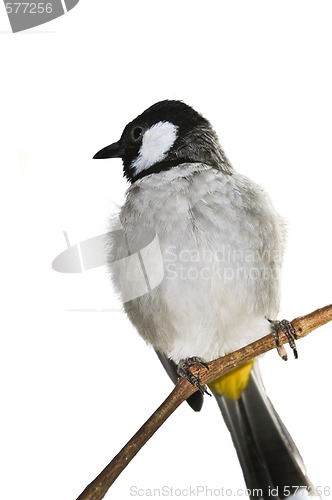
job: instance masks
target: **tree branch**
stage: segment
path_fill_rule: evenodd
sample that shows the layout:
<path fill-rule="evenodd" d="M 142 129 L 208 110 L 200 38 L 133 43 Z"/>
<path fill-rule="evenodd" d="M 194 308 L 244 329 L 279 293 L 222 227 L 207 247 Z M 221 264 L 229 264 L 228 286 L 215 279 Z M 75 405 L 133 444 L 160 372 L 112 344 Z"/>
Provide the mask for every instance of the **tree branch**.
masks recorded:
<path fill-rule="evenodd" d="M 99 500 L 103 498 L 112 484 L 137 453 L 181 403 L 198 389 L 184 379 L 180 379 L 169 396 L 106 467 L 86 488 L 76 500 Z M 191 367 L 193 374 L 197 376 L 202 384 L 207 384 L 246 362 L 276 347 L 275 342 L 271 334 L 268 335 L 228 355 L 208 363 L 209 370 L 198 364 Z M 299 339 L 304 337 L 317 328 L 332 320 L 332 304 L 304 316 L 298 317 L 291 322 Z M 287 339 L 281 331 L 279 335 L 280 344 L 288 343 Z"/>

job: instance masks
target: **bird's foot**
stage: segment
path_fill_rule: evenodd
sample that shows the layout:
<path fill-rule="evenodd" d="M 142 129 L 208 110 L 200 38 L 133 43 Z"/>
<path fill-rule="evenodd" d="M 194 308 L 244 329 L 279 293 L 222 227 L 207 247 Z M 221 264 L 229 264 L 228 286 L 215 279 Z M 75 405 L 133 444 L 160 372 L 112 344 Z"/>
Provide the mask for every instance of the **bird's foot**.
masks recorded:
<path fill-rule="evenodd" d="M 298 357 L 298 352 L 296 346 L 295 340 L 297 340 L 297 336 L 294 328 L 292 324 L 287 320 L 278 321 L 268 320 L 272 326 L 273 331 L 272 332 L 276 345 L 277 350 L 279 355 L 286 361 L 288 359 L 285 347 L 280 344 L 279 335 L 280 331 L 284 333 L 288 340 L 290 346 L 293 351 L 294 357 L 296 360 Z"/>
<path fill-rule="evenodd" d="M 206 369 L 209 369 L 208 364 L 198 357 L 194 356 L 180 361 L 177 368 L 177 372 L 180 377 L 184 378 L 189 381 L 192 385 L 196 386 L 201 394 L 205 394 L 212 395 L 208 392 L 206 384 L 202 385 L 198 377 L 197 377 L 191 372 L 190 367 L 196 364 L 200 365 Z"/>

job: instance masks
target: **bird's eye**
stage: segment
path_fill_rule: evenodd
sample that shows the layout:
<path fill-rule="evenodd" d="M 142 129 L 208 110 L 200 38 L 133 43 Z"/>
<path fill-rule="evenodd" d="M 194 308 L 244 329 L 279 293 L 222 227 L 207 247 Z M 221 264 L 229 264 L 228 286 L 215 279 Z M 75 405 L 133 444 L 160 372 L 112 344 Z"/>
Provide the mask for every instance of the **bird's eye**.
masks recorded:
<path fill-rule="evenodd" d="M 134 126 L 131 131 L 131 136 L 133 140 L 133 141 L 137 142 L 141 140 L 143 136 L 144 132 L 144 131 L 143 127 L 139 126 Z"/>

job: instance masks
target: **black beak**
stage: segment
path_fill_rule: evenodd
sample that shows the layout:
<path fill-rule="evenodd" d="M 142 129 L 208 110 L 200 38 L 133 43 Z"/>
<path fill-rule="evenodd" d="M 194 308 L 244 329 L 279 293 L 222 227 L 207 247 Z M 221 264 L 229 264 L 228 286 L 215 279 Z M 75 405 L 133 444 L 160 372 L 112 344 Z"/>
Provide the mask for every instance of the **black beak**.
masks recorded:
<path fill-rule="evenodd" d="M 93 159 L 117 158 L 121 158 L 121 148 L 122 150 L 120 142 L 121 141 L 114 143 L 102 149 L 96 153 L 93 157 Z"/>

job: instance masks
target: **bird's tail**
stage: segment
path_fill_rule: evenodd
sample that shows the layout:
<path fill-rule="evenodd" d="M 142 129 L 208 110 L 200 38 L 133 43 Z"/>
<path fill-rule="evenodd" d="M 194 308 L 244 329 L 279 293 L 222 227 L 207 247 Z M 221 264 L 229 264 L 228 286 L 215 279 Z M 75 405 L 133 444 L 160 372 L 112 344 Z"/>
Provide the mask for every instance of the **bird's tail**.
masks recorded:
<path fill-rule="evenodd" d="M 314 488 L 306 474 L 304 464 L 300 454 L 295 444 L 268 397 L 260 377 L 258 366 L 254 366 L 249 376 L 249 381 L 238 399 L 233 399 L 217 393 L 212 386 L 213 391 L 226 424 L 231 434 L 233 442 L 237 452 L 250 498 L 255 499 L 281 499 L 289 497 L 297 492 L 299 494 L 304 493 L 303 499 L 309 494 L 314 494 Z M 302 490 L 306 487 L 307 493 Z"/>

